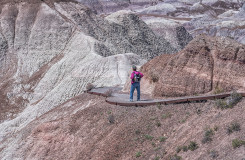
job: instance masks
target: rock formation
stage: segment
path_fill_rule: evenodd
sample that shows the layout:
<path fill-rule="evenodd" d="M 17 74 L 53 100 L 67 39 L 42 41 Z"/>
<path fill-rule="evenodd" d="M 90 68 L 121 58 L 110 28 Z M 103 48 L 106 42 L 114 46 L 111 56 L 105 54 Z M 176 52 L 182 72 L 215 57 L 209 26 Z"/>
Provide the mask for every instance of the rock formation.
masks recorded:
<path fill-rule="evenodd" d="M 144 82 L 142 87 L 145 88 L 144 85 L 149 86 L 153 89 L 149 91 L 156 96 L 181 96 L 201 94 L 210 92 L 214 92 L 218 89 L 224 91 L 241 90 L 245 90 L 245 84 L 244 79 L 245 73 L 244 69 L 245 65 L 245 46 L 233 40 L 222 37 L 211 37 L 203 35 L 200 35 L 193 40 L 181 51 L 177 54 L 168 56 L 163 55 L 155 58 L 143 66 L 141 70 L 145 75 L 146 82 Z"/>
<path fill-rule="evenodd" d="M 88 83 L 93 83 L 96 87 L 121 85 L 125 83 L 128 78 L 128 71 L 133 63 L 140 66 L 146 62 L 145 59 L 150 59 L 163 53 L 172 53 L 177 51 L 163 38 L 157 37 L 151 29 L 137 16 L 129 12 L 125 12 L 115 13 L 105 18 L 96 15 L 91 10 L 77 2 L 66 0 L 49 0 L 39 1 L 21 0 L 17 1 L 13 0 L 11 1 L 1 1 L 0 6 L 1 12 L 0 16 L 1 20 L 0 39 L 0 107 L 1 111 L 0 116 L 0 141 L 10 136 L 10 133 L 17 132 L 26 126 L 33 120 L 73 97 L 83 93 Z M 5 154 L 1 154 L 1 159 L 6 156 L 9 152 Z"/>

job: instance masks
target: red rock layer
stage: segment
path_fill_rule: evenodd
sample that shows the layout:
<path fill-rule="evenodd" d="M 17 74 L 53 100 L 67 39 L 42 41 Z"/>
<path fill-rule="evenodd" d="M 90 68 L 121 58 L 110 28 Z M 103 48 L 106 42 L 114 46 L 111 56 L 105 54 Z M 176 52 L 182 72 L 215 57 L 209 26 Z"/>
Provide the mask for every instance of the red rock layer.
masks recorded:
<path fill-rule="evenodd" d="M 201 94 L 217 90 L 227 91 L 236 90 L 244 90 L 245 86 L 245 46 L 233 40 L 222 37 L 211 37 L 203 35 L 200 35 L 190 42 L 185 49 L 175 55 L 167 57 L 164 55 L 157 57 L 143 66 L 141 70 L 145 73 L 145 77 L 154 87 L 152 93 L 156 96 L 183 96 L 188 95 Z"/>

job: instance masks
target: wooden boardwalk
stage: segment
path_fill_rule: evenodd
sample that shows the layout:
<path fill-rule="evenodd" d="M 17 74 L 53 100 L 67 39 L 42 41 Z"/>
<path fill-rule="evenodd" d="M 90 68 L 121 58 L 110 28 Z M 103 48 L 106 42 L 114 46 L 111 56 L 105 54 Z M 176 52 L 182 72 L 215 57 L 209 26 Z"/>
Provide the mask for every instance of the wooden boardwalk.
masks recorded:
<path fill-rule="evenodd" d="M 196 102 L 200 102 L 208 100 L 212 100 L 225 98 L 230 96 L 232 94 L 230 93 L 226 93 L 210 95 L 198 96 L 183 97 L 170 99 L 143 99 L 140 101 L 136 101 L 130 102 L 129 100 L 129 96 L 128 94 L 120 93 L 114 93 L 120 90 L 119 88 L 107 87 L 103 88 L 99 88 L 93 89 L 87 93 L 92 94 L 100 96 L 106 97 L 106 102 L 110 104 L 122 106 L 142 106 L 159 105 L 163 104 L 164 105 L 172 104 L 185 103 Z M 108 98 L 106 93 L 108 90 L 112 90 L 113 93 L 112 96 L 109 97 Z M 245 97 L 245 93 L 243 92 L 237 92 L 240 94 L 244 97 Z"/>

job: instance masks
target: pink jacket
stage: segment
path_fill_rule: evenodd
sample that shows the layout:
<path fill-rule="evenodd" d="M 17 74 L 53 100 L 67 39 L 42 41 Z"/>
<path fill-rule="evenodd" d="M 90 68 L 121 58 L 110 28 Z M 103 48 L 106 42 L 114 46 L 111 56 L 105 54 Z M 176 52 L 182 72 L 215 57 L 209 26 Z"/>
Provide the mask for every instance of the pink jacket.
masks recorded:
<path fill-rule="evenodd" d="M 131 74 L 130 80 L 131 78 L 131 84 L 135 83 L 134 81 L 133 83 L 134 73 L 136 74 L 140 74 L 141 78 L 144 76 L 141 72 L 135 71 L 134 70 Z"/>

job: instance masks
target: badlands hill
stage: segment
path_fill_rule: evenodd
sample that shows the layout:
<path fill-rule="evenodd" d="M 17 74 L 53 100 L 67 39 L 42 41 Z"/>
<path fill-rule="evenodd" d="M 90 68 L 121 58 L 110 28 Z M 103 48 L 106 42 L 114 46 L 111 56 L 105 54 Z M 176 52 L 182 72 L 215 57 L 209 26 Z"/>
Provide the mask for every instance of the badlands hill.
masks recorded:
<path fill-rule="evenodd" d="M 232 109 L 226 110 L 217 109 L 213 100 L 206 103 L 183 104 L 164 106 L 151 106 L 143 108 L 114 106 L 106 103 L 104 98 L 83 93 L 88 83 L 93 83 L 96 87 L 109 86 L 119 86 L 125 84 L 128 78 L 128 72 L 132 64 L 142 67 L 145 77 L 142 82 L 142 89 L 157 96 L 176 96 L 212 92 L 216 87 L 226 91 L 244 88 L 244 46 L 238 42 L 243 42 L 244 30 L 242 22 L 243 14 L 242 1 L 232 1 L 226 5 L 213 5 L 214 0 L 205 1 L 201 4 L 195 0 L 190 0 L 143 1 L 114 1 L 109 5 L 111 1 L 98 0 L 90 1 L 82 1 L 85 5 L 73 0 L 0 0 L 0 155 L 0 159 L 8 160 L 17 159 L 75 159 L 79 160 L 96 159 L 100 160 L 129 159 L 171 159 L 176 153 L 184 159 L 237 159 L 245 158 L 244 147 L 232 148 L 232 140 L 236 138 L 244 140 L 244 99 Z M 192 36 L 205 32 L 207 26 L 217 28 L 217 32 L 207 32 L 208 34 L 228 36 L 227 32 L 234 40 L 219 37 L 199 36 L 192 40 Z M 197 150 L 177 153 L 178 147 L 187 145 L 194 140 L 199 146 Z M 206 144 L 201 143 L 206 130 L 216 128 L 212 136 L 213 141 Z M 235 122 L 240 123 L 240 131 L 227 135 L 227 128 Z M 210 19 L 213 15 L 198 9 L 200 5 L 215 11 L 219 14 L 215 19 Z M 114 4 L 121 4 L 119 8 L 115 8 Z M 104 8 L 116 9 L 108 12 Z M 131 7 L 132 11 L 119 9 L 126 9 Z M 167 53 L 177 53 L 175 56 Z M 96 9 L 102 7 L 101 12 Z M 206 25 L 199 25 L 202 21 Z M 87 8 L 94 5 L 93 9 Z"/>
<path fill-rule="evenodd" d="M 26 111 L 34 117 L 40 115 L 55 106 L 83 92 L 87 83 L 93 83 L 96 87 L 105 86 L 112 86 L 125 84 L 131 64 L 142 65 L 145 61 L 163 53 L 173 53 L 177 50 L 162 37 L 157 37 L 148 26 L 135 15 L 130 12 L 122 12 L 113 14 L 103 18 L 96 15 L 89 9 L 77 2 L 69 1 L 37 1 L 1 1 L 0 8 L 1 8 L 0 57 L 0 76 L 1 80 L 0 87 L 1 109 L 1 120 L 5 120 L 14 118 L 18 112 L 22 110 L 26 107 L 30 107 L 33 111 L 27 109 Z M 31 116 L 23 115 L 24 119 Z"/>
<path fill-rule="evenodd" d="M 241 43 L 245 44 L 245 28 L 244 21 L 245 7 L 244 0 L 185 0 L 145 0 L 141 1 L 137 0 L 95 0 L 91 1 L 81 0 L 77 0 L 80 2 L 93 9 L 98 14 L 106 14 L 114 12 L 122 9 L 134 11 L 138 15 L 150 26 L 157 35 L 163 36 L 168 38 L 168 41 L 171 41 L 179 50 L 183 48 L 176 43 L 176 39 L 172 38 L 177 36 L 170 36 L 175 34 L 175 29 L 177 25 L 177 27 L 184 26 L 193 37 L 204 33 L 213 36 L 223 36 L 230 37 Z"/>
<path fill-rule="evenodd" d="M 0 3 L 0 67 L 0 129 L 0 141 L 9 137 L 23 128 L 35 119 L 68 100 L 84 92 L 88 83 L 93 83 L 96 87 L 121 85 L 125 83 L 128 77 L 128 71 L 133 63 L 140 66 L 148 60 L 163 53 L 173 53 L 177 51 L 171 44 L 162 37 L 157 37 L 153 31 L 136 15 L 129 12 L 124 11 L 112 14 L 106 17 L 102 17 L 95 14 L 88 8 L 78 2 L 65 0 L 45 0 L 41 1 L 37 0 L 13 0 L 9 1 L 5 0 Z M 1 153 L 1 158 L 7 156 L 10 152 Z M 0 145 L 5 145 L 12 142 L 12 140 L 8 140 Z"/>
<path fill-rule="evenodd" d="M 47 160 L 54 159 L 65 160 L 69 159 L 74 160 L 85 160 L 89 159 L 98 160 L 137 160 L 141 159 L 146 160 L 176 160 L 176 156 L 184 160 L 196 160 L 200 159 L 205 160 L 234 160 L 243 160 L 245 153 L 244 146 L 234 148 L 232 142 L 234 139 L 245 140 L 245 120 L 244 122 L 245 101 L 243 100 L 236 106 L 232 109 L 220 110 L 215 105 L 215 101 L 209 101 L 205 103 L 198 103 L 141 107 L 124 107 L 111 105 L 105 102 L 105 98 L 82 93 L 81 95 L 71 99 L 45 114 L 37 118 L 20 130 L 11 133 L 11 135 L 6 135 L 4 140 L 0 144 L 0 158 L 9 160 L 14 159 L 28 159 L 26 160 L 41 159 Z M 192 146 L 193 151 L 189 149 L 183 150 L 183 146 L 189 146 L 192 140 L 196 145 Z M 228 130 L 234 124 L 241 129 L 236 131 Z"/>
<path fill-rule="evenodd" d="M 212 37 L 203 35 L 199 35 L 193 40 L 180 52 L 174 55 L 163 55 L 155 58 L 144 65 L 141 69 L 144 74 L 145 72 L 145 82 L 143 86 L 148 93 L 151 93 L 156 96 L 181 96 L 202 94 L 216 91 L 217 90 L 227 91 L 238 90 L 245 91 L 245 85 L 244 81 L 245 73 L 245 46 L 231 39 L 222 37 Z"/>

